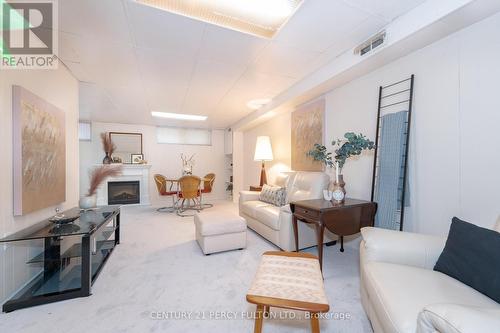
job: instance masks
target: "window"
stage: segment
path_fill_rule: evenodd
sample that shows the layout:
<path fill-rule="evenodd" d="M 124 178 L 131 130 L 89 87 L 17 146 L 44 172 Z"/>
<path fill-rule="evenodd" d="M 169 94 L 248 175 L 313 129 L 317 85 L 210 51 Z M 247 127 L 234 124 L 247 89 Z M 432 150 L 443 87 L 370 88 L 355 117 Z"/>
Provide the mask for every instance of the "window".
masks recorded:
<path fill-rule="evenodd" d="M 91 137 L 92 133 L 91 128 L 91 123 L 89 122 L 80 121 L 79 124 L 79 140 L 82 141 L 91 141 Z"/>
<path fill-rule="evenodd" d="M 165 127 L 157 127 L 157 143 L 172 144 L 199 145 L 211 145 L 211 130 L 203 129 L 187 128 Z"/>

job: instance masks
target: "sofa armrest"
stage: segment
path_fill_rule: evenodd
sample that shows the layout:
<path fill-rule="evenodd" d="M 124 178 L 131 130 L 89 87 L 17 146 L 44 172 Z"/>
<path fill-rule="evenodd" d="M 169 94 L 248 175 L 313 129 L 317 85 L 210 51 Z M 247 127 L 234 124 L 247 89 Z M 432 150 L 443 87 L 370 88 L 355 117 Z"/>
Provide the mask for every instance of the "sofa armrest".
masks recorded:
<path fill-rule="evenodd" d="M 361 244 L 362 262 L 373 261 L 378 261 L 415 266 L 428 269 L 432 269 L 437 261 L 445 245 L 446 238 L 428 235 L 413 233 L 396 231 L 370 227 L 361 228 L 361 232 L 363 240 Z"/>
<path fill-rule="evenodd" d="M 240 191 L 239 195 L 239 202 L 252 201 L 259 200 L 259 198 L 260 192 L 252 191 Z"/>
<path fill-rule="evenodd" d="M 280 213 L 283 213 L 292 214 L 291 209 L 289 204 L 287 204 L 285 205 L 280 207 Z"/>
<path fill-rule="evenodd" d="M 417 323 L 417 333 L 432 333 L 436 332 L 445 333 L 466 333 L 489 332 L 495 331 L 494 327 L 500 328 L 500 306 L 496 308 L 483 308 L 453 304 L 433 304 L 425 307 L 418 316 Z"/>

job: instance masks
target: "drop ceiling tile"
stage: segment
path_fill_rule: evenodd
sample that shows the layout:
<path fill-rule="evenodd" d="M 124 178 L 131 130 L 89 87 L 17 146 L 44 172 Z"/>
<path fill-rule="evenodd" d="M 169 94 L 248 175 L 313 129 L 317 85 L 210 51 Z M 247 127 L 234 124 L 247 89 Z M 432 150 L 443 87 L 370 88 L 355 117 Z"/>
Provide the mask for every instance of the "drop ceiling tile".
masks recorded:
<path fill-rule="evenodd" d="M 375 1 L 371 0 L 342 0 L 343 2 L 356 8 L 358 8 L 374 15 L 377 15 L 385 19 L 388 23 L 390 22 L 399 16 L 411 10 L 427 0 L 379 0 Z"/>
<path fill-rule="evenodd" d="M 284 76 L 297 79 L 304 77 L 310 70 L 311 65 L 321 53 L 320 52 L 306 51 L 277 42 L 273 42 L 266 46 L 255 62 L 248 67 L 261 73 Z"/>
<path fill-rule="evenodd" d="M 63 60 L 63 62 L 77 80 L 83 82 L 92 82 L 93 80 L 90 75 L 86 72 L 81 63 L 76 63 L 68 61 Z"/>
<path fill-rule="evenodd" d="M 195 52 L 199 49 L 204 29 L 206 24 L 196 20 L 131 1 L 128 1 L 126 6 L 135 45 L 142 48 L 148 48 L 164 50 L 180 53 Z"/>
<path fill-rule="evenodd" d="M 78 52 L 75 46 L 75 39 L 77 39 L 77 36 L 69 33 L 59 32 L 59 51 L 58 58 L 64 61 L 76 62 L 80 62 L 80 57 Z"/>
<path fill-rule="evenodd" d="M 136 49 L 138 65 L 142 84 L 145 88 L 149 107 L 157 111 L 174 112 L 180 112 L 184 98 L 185 98 L 193 72 L 195 68 L 196 60 L 194 54 L 183 56 L 173 53 L 149 49 Z"/>
<path fill-rule="evenodd" d="M 147 84 L 148 80 L 154 80 L 169 81 L 175 84 L 182 85 L 187 85 L 195 68 L 196 62 L 196 54 L 188 54 L 182 55 L 175 53 L 165 51 L 161 51 L 150 49 L 140 48 L 136 50 L 136 58 L 141 75 L 144 77 L 145 84 Z"/>
<path fill-rule="evenodd" d="M 197 63 L 191 82 L 191 86 L 195 88 L 204 89 L 211 88 L 210 86 L 222 87 L 222 88 L 227 90 L 235 83 L 237 79 L 243 75 L 246 69 L 245 66 L 240 66 L 226 63 L 202 60 L 197 62 Z"/>
<path fill-rule="evenodd" d="M 145 96 L 146 95 L 147 104 L 151 111 L 173 112 L 177 113 L 181 112 L 182 104 L 187 93 L 188 87 L 174 84 L 167 81 L 149 81 L 145 84 L 146 88 Z"/>
<path fill-rule="evenodd" d="M 215 109 L 213 113 L 215 118 L 230 116 L 236 117 L 235 122 L 239 119 L 249 114 L 255 110 L 248 108 L 247 103 L 251 100 L 259 98 L 267 98 L 271 99 L 275 95 L 257 91 L 253 91 L 249 89 L 243 89 L 233 88 L 222 100 Z"/>
<path fill-rule="evenodd" d="M 269 42 L 268 40 L 213 25 L 207 25 L 199 53 L 201 59 L 211 60 L 221 62 L 237 64 L 247 64 L 251 62 L 257 57 L 259 53 Z"/>
<path fill-rule="evenodd" d="M 117 44 L 131 44 L 128 24 L 123 5 L 122 0 L 108 0 L 104 1 L 100 0 L 64 0 L 58 2 L 59 8 L 59 30 L 87 37 L 91 37 L 94 41 L 105 41 Z"/>
<path fill-rule="evenodd" d="M 373 33 L 380 31 L 385 26 L 385 22 L 376 17 L 372 16 L 366 19 L 359 27 L 337 39 L 335 43 L 317 58 L 312 66 L 313 69 L 311 73 L 332 61 L 343 53 L 353 51 L 354 48 L 375 34 Z"/>
<path fill-rule="evenodd" d="M 101 87 L 97 85 L 92 83 L 88 83 L 80 82 L 79 84 L 79 88 L 80 104 L 90 102 L 88 103 L 98 100 L 109 100 L 108 96 L 106 95 L 105 90 Z"/>
<path fill-rule="evenodd" d="M 78 53 L 82 69 L 89 77 L 85 80 L 104 85 L 118 85 L 135 80 L 139 77 L 139 71 L 134 48 L 130 45 L 109 43 L 96 41 L 91 38 L 74 36 L 72 37 L 73 47 Z"/>
<path fill-rule="evenodd" d="M 132 112 L 140 112 L 144 113 L 148 109 L 143 87 L 137 83 L 132 82 L 128 85 L 116 86 L 110 86 L 105 89 L 112 102 L 118 109 L 131 111 Z"/>
<path fill-rule="evenodd" d="M 278 34 L 274 41 L 299 48 L 304 51 L 317 52 L 325 51 L 329 47 L 342 35 L 354 29 L 358 26 L 370 15 L 366 12 L 347 4 L 340 0 L 316 0 L 312 1 L 305 1 L 297 13 L 289 21 Z"/>
<path fill-rule="evenodd" d="M 221 128 L 225 128 L 230 126 L 238 121 L 242 118 L 254 112 L 254 110 L 250 109 L 244 105 L 244 103 L 231 104 L 226 101 L 222 104 L 218 106 L 216 110 L 212 114 L 212 118 L 217 127 Z"/>
<path fill-rule="evenodd" d="M 83 119 L 87 119 L 96 120 L 96 117 L 107 114 L 109 112 L 115 109 L 115 106 L 112 102 L 109 96 L 103 88 L 95 84 L 87 83 L 80 82 L 79 87 L 79 101 L 80 117 Z"/>
<path fill-rule="evenodd" d="M 210 61 L 200 60 L 197 64 L 194 74 L 190 83 L 189 90 L 183 105 L 183 111 L 187 112 L 199 110 L 206 112 L 214 108 L 241 76 L 245 70 L 244 66 L 230 64 Z"/>
<path fill-rule="evenodd" d="M 253 94 L 259 94 L 257 93 L 275 95 L 281 92 L 292 85 L 297 79 L 280 75 L 262 73 L 254 69 L 248 69 L 242 77 L 238 80 L 233 89 L 236 91 L 247 91 Z M 261 98 L 265 97 L 254 96 L 252 99 Z"/>
<path fill-rule="evenodd" d="M 361 42 L 381 29 L 386 23 L 424 1 L 422 0 L 307 0 L 273 40 L 258 38 L 139 4 L 131 0 L 60 0 L 60 57 L 77 79 L 83 81 L 80 96 L 81 114 L 91 114 L 93 120 L 135 123 L 157 123 L 150 116 L 150 110 L 196 113 L 206 113 L 210 120 L 199 126 L 227 126 L 252 112 L 245 104 L 251 99 L 274 97 L 310 73 Z"/>

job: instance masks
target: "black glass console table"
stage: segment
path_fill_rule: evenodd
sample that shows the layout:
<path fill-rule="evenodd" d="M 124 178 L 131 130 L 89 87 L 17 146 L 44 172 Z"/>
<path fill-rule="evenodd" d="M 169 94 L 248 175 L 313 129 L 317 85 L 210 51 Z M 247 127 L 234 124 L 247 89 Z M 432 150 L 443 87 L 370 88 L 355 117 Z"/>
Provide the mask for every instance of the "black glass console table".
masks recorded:
<path fill-rule="evenodd" d="M 93 210 L 81 211 L 76 207 L 63 213 L 67 217 L 78 217 L 74 222 L 65 224 L 54 224 L 47 219 L 29 228 L 0 239 L 0 243 L 9 243 L 13 246 L 24 244 L 33 255 L 26 263 L 34 273 L 29 281 L 9 300 L 3 304 L 3 311 L 8 312 L 27 307 L 79 297 L 85 297 L 91 295 L 91 287 L 115 247 L 120 241 L 120 206 L 103 206 Z"/>

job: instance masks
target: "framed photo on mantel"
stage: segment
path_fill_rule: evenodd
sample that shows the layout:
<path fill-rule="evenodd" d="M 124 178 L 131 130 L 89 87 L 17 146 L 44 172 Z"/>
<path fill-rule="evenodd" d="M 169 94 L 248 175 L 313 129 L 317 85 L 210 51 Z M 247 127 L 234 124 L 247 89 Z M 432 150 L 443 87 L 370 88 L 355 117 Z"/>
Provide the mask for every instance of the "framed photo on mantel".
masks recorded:
<path fill-rule="evenodd" d="M 144 159 L 143 154 L 131 154 L 131 160 L 132 164 L 142 164 Z"/>

